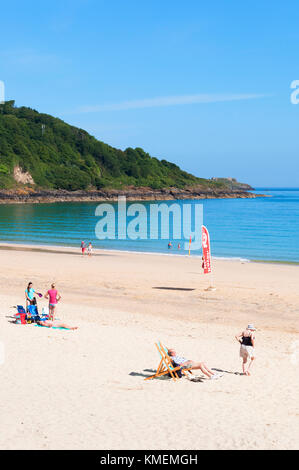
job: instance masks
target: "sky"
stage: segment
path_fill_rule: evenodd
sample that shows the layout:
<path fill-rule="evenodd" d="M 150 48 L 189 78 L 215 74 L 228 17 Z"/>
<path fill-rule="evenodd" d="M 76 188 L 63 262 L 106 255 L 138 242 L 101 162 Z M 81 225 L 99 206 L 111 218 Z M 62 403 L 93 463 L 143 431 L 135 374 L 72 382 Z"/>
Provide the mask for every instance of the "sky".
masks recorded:
<path fill-rule="evenodd" d="M 299 187 L 299 105 L 291 104 L 291 83 L 299 78 L 299 15 L 298 0 L 222 1 L 182 0 L 152 0 L 145 2 L 130 0 L 84 0 L 12 1 L 0 4 L 0 81 L 5 82 L 5 100 L 15 99 L 17 106 L 27 106 L 58 117 L 71 124 L 85 129 L 99 139 L 117 148 L 142 147 L 153 156 L 174 162 L 183 169 L 200 177 L 234 177 L 255 187 Z"/>

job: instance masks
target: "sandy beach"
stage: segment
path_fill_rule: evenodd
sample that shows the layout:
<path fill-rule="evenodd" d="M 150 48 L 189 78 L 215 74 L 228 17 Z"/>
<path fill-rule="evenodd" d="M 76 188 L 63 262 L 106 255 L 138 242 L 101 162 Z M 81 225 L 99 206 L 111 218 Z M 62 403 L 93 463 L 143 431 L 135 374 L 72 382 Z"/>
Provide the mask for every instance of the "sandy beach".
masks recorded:
<path fill-rule="evenodd" d="M 214 277 L 215 291 L 207 291 L 209 277 L 203 275 L 199 258 L 167 255 L 152 255 L 95 250 L 92 258 L 82 257 L 78 249 L 61 247 L 16 247 L 1 244 L 0 253 L 1 324 L 0 339 L 5 356 L 0 367 L 1 386 L 0 395 L 0 449 L 297 449 L 299 438 L 299 325 L 299 266 L 214 260 Z M 62 296 L 56 317 L 80 328 L 76 331 L 55 330 L 29 325 L 15 325 L 10 322 L 14 304 L 24 304 L 24 292 L 28 281 L 32 281 L 36 290 L 45 293 L 53 280 Z M 177 382 L 167 379 L 143 381 L 154 372 L 159 360 L 154 343 L 158 340 L 191 359 L 207 362 L 210 367 L 225 371 L 222 379 L 195 383 L 182 379 Z M 250 322 L 257 326 L 256 362 L 253 366 L 251 377 L 240 376 L 241 364 L 238 344 L 234 338 Z M 46 299 L 41 299 L 38 306 L 46 306 Z"/>

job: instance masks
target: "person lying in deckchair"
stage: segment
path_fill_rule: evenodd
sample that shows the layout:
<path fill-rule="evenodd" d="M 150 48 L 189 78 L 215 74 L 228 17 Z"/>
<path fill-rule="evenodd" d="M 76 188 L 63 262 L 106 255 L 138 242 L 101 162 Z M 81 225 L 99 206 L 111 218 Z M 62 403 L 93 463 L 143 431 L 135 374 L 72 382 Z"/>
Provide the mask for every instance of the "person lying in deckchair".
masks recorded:
<path fill-rule="evenodd" d="M 59 321 L 58 321 L 44 320 L 46 321 L 41 321 L 37 322 L 39 325 L 44 326 L 49 328 L 53 327 L 58 328 L 62 328 L 71 330 L 75 330 L 79 328 L 77 326 L 73 327 Z"/>
<path fill-rule="evenodd" d="M 168 348 L 168 354 L 170 357 L 173 363 L 174 367 L 181 366 L 182 369 L 187 368 L 193 370 L 200 370 L 200 371 L 211 379 L 216 379 L 220 378 L 223 374 L 219 373 L 216 373 L 209 369 L 205 363 L 203 362 L 195 362 L 191 360 L 189 360 L 181 356 L 178 356 L 175 350 L 170 348 Z"/>

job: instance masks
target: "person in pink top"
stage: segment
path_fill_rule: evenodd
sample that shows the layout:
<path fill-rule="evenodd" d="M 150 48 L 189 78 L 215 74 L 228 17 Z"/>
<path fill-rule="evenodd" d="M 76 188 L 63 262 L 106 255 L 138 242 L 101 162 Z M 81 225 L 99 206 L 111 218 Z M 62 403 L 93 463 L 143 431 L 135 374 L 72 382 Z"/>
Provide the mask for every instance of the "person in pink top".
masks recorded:
<path fill-rule="evenodd" d="M 51 289 L 47 291 L 46 295 L 45 293 L 45 298 L 49 299 L 49 316 L 50 320 L 54 321 L 54 317 L 55 309 L 59 300 L 61 299 L 61 296 L 55 288 L 55 284 L 53 282 L 51 285 Z"/>

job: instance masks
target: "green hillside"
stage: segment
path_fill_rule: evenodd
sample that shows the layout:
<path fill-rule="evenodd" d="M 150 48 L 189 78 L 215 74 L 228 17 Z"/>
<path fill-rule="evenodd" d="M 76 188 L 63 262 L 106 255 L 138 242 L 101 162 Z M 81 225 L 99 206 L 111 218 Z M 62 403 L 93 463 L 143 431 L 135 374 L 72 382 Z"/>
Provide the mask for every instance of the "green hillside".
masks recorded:
<path fill-rule="evenodd" d="M 77 190 L 111 188 L 121 189 L 128 186 L 143 187 L 150 187 L 154 189 L 173 187 L 181 188 L 198 185 L 219 188 L 224 184 L 198 178 L 181 170 L 178 166 L 170 162 L 152 157 L 141 148 L 128 148 L 124 151 L 116 149 L 96 139 L 83 130 L 69 125 L 61 120 L 46 114 L 42 114 L 28 107 L 15 107 L 13 100 L 0 105 L 0 189 L 9 189 L 18 186 L 14 177 L 14 170 L 18 167 L 22 174 L 28 172 L 33 179 L 30 184 L 37 188 Z"/>

